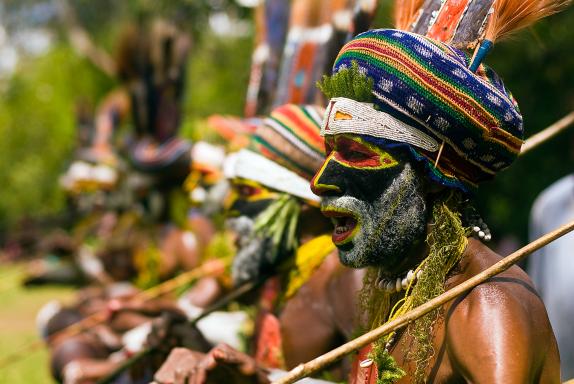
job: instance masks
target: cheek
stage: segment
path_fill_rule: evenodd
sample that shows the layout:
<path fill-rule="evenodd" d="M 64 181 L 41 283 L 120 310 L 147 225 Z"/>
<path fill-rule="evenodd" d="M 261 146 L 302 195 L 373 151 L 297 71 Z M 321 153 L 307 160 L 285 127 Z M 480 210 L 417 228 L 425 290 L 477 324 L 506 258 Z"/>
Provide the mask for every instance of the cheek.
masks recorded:
<path fill-rule="evenodd" d="M 347 194 L 363 201 L 369 202 L 373 202 L 379 198 L 401 172 L 403 166 L 397 166 L 388 169 L 378 170 L 353 169 L 339 165 L 334 167 L 333 171 L 345 186 L 346 195 Z"/>

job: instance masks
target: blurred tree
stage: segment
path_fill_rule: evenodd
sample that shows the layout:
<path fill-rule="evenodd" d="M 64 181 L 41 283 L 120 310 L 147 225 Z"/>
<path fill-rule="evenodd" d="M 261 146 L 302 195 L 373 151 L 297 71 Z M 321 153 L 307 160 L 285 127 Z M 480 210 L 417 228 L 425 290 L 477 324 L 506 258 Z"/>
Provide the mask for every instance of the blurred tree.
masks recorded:
<path fill-rule="evenodd" d="M 566 12 L 542 21 L 533 28 L 522 32 L 511 41 L 498 44 L 486 62 L 504 78 L 507 88 L 511 90 L 518 102 L 524 117 L 526 137 L 531 136 L 574 110 L 574 77 L 572 73 L 574 66 L 574 32 L 571 27 L 574 23 L 574 8 L 570 7 Z M 483 186 L 478 193 L 478 199 L 487 221 L 499 238 L 505 234 L 513 234 L 526 243 L 530 207 L 534 200 L 541 191 L 558 179 L 574 170 L 574 127 L 520 159 L 507 171 L 501 173 L 494 181 Z"/>
<path fill-rule="evenodd" d="M 22 62 L 17 72 L 8 80 L 2 83 L 2 100 L 0 106 L 0 177 L 2 184 L 0 191 L 0 224 L 4 226 L 13 223 L 22 216 L 40 216 L 57 212 L 62 205 L 62 197 L 58 184 L 58 178 L 71 152 L 74 141 L 75 129 L 74 105 L 80 98 L 93 105 L 110 85 L 110 79 L 104 76 L 80 59 L 65 45 L 57 44 L 48 54 L 31 62 Z"/>

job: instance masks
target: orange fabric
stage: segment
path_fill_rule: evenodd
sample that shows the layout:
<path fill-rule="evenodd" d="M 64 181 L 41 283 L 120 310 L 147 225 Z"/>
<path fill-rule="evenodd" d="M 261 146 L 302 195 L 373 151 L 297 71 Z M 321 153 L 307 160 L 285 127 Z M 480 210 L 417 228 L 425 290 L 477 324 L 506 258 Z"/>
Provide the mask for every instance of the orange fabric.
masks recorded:
<path fill-rule="evenodd" d="M 317 44 L 309 42 L 305 42 L 301 48 L 298 54 L 297 60 L 291 74 L 292 77 L 290 82 L 292 86 L 289 103 L 300 104 L 305 102 L 305 94 L 310 86 L 314 86 L 314 84 L 310 84 L 314 62 L 316 56 Z M 303 81 L 301 84 L 297 84 L 299 76 L 303 76 Z"/>

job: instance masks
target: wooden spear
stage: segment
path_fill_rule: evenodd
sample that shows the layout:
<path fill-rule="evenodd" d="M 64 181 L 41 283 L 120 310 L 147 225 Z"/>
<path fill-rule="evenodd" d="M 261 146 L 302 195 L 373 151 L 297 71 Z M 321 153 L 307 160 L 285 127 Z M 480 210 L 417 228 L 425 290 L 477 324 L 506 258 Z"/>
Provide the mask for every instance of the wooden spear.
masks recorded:
<path fill-rule="evenodd" d="M 573 221 L 543 236 L 501 260 L 492 266 L 457 286 L 449 290 L 424 304 L 417 307 L 403 315 L 333 350 L 306 363 L 300 365 L 272 384 L 289 384 L 320 370 L 349 354 L 356 351 L 390 333 L 405 326 L 426 314 L 436 309 L 496 275 L 503 272 L 528 255 L 553 241 L 574 230 L 574 221 Z"/>
<path fill-rule="evenodd" d="M 552 138 L 570 126 L 574 123 L 574 112 L 570 113 L 558 121 L 536 134 L 532 136 L 524 142 L 520 154 L 521 156 L 524 155 L 541 144 Z"/>

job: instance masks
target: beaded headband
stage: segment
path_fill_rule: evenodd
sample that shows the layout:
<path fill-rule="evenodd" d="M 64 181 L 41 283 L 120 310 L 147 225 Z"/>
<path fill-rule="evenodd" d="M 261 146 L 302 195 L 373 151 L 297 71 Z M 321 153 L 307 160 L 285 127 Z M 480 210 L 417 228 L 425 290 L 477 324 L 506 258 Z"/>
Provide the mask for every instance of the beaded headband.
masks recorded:
<path fill-rule="evenodd" d="M 385 112 L 375 110 L 373 104 L 358 102 L 348 98 L 339 97 L 331 99 L 321 129 L 321 136 L 332 135 L 343 133 L 350 133 L 371 136 L 395 141 L 412 145 L 430 152 L 435 152 L 439 150 L 439 145 L 437 141 L 428 135 L 412 126 L 405 123 Z"/>

